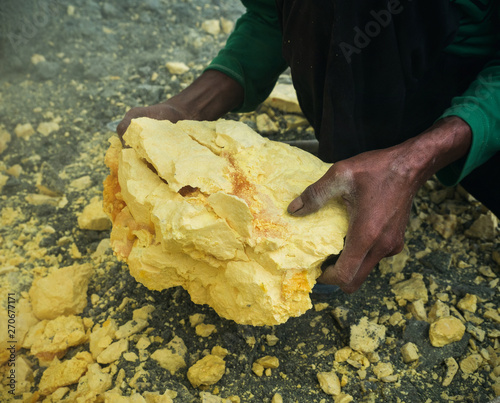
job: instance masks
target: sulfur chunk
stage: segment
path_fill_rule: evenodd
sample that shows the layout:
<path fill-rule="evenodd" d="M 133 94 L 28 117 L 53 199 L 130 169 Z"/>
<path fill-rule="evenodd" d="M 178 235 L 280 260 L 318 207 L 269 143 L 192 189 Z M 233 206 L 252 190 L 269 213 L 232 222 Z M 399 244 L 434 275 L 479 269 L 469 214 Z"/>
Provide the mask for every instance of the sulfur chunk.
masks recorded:
<path fill-rule="evenodd" d="M 78 382 L 81 377 L 87 372 L 88 365 L 92 363 L 92 358 L 90 353 L 86 352 L 79 352 L 72 359 L 61 362 L 55 358 L 48 368 L 44 372 L 39 384 L 39 390 L 42 395 L 47 395 L 53 392 L 60 387 L 70 385 Z"/>
<path fill-rule="evenodd" d="M 451 316 L 449 317 L 442 318 L 431 324 L 429 332 L 429 336 L 431 343 L 434 347 L 442 347 L 453 342 L 461 340 L 465 332 L 465 327 L 462 322 L 458 319 Z"/>
<path fill-rule="evenodd" d="M 327 394 L 336 396 L 341 393 L 341 386 L 339 378 L 335 372 L 331 371 L 332 372 L 319 372 L 317 375 L 318 381 L 322 390 Z"/>
<path fill-rule="evenodd" d="M 216 383 L 221 379 L 225 372 L 225 362 L 221 357 L 210 354 L 196 362 L 193 366 L 189 368 L 187 375 L 188 379 L 193 387 L 212 385 Z"/>
<path fill-rule="evenodd" d="M 340 200 L 334 199 L 317 212 L 306 217 L 298 218 L 287 213 L 287 205 L 309 185 L 319 179 L 331 166 L 302 150 L 265 139 L 241 122 L 226 121 L 208 122 L 182 121 L 176 123 L 141 118 L 133 120 L 123 138 L 130 148 L 123 148 L 115 137 L 106 156 L 106 162 L 111 172 L 104 185 L 104 209 L 113 221 L 111 245 L 117 256 L 127 262 L 132 275 L 150 289 L 159 290 L 179 286 L 186 289 L 195 303 L 211 305 L 219 315 L 242 324 L 275 325 L 302 314 L 312 306 L 309 294 L 321 271 L 320 266 L 328 256 L 338 254 L 342 249 L 348 223 L 346 208 Z"/>
<path fill-rule="evenodd" d="M 90 278 L 93 272 L 93 267 L 87 263 L 81 265 L 77 264 L 59 269 L 53 272 L 46 277 L 35 279 L 29 292 L 30 297 L 32 304 L 33 311 L 37 318 L 51 320 L 63 315 L 72 315 L 81 313 L 87 305 L 87 291 Z"/>
<path fill-rule="evenodd" d="M 183 340 L 177 336 L 176 336 L 167 344 L 166 348 L 156 350 L 151 356 L 151 358 L 159 363 L 159 365 L 168 370 L 169 370 L 172 375 L 180 369 L 186 367 L 185 359 L 187 354 L 187 349 Z"/>
<path fill-rule="evenodd" d="M 415 361 L 419 359 L 418 349 L 416 345 L 413 343 L 409 342 L 402 346 L 401 348 L 401 352 L 403 359 L 404 363 L 409 363 Z"/>
<path fill-rule="evenodd" d="M 362 317 L 358 324 L 351 326 L 350 348 L 359 352 L 366 353 L 374 352 L 381 344 L 385 339 L 385 334 L 386 330 L 385 326 L 376 324 L 369 321 L 367 317 Z"/>

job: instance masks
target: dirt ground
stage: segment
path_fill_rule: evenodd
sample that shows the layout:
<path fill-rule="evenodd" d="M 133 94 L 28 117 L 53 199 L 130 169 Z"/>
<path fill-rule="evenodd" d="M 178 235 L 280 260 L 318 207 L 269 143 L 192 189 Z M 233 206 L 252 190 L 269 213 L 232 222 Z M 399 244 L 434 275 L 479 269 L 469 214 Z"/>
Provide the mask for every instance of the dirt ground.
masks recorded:
<path fill-rule="evenodd" d="M 173 402 L 334 402 L 380 402 L 490 402 L 500 391 L 500 313 L 498 277 L 500 273 L 500 235 L 497 219 L 462 189 L 442 187 L 436 180 L 429 181 L 419 193 L 406 235 L 407 249 L 397 259 L 380 264 L 356 294 L 312 294 L 314 308 L 302 316 L 275 327 L 242 326 L 218 317 L 210 307 L 194 305 L 183 289 L 151 291 L 132 279 L 125 264 L 118 262 L 109 248 L 109 230 L 81 230 L 77 218 L 94 197 L 102 198 L 103 181 L 108 172 L 103 159 L 112 134 L 106 124 L 121 118 L 130 107 L 156 103 L 178 92 L 198 76 L 227 39 L 227 32 L 208 33 L 203 22 L 214 19 L 230 27 L 244 10 L 238 1 L 201 0 L 79 1 L 48 0 L 44 2 L 6 0 L 0 4 L 0 295 L 3 309 L 0 342 L 8 341 L 8 295 L 14 298 L 15 325 L 21 328 L 27 319 L 20 316 L 18 307 L 28 299 L 33 280 L 75 264 L 92 266 L 85 306 L 77 316 L 88 333 L 111 318 L 119 327 L 132 320 L 135 310 L 152 304 L 146 327 L 128 336 L 128 352 L 112 362 L 100 364 L 99 370 L 109 378 L 107 401 L 141 401 L 150 392 L 172 392 Z M 99 401 L 105 399 L 105 390 L 84 400 L 76 400 L 79 378 L 66 385 L 58 385 L 60 395 L 40 391 L 40 382 L 49 363 L 24 345 L 14 359 L 18 366 L 15 395 L 10 394 L 9 360 L 0 367 L 0 401 Z M 420 302 L 429 318 L 433 307 L 440 306 L 465 325 L 465 333 L 459 340 L 441 347 L 432 347 L 429 337 L 430 319 L 426 320 L 414 312 Z M 201 390 L 193 387 L 186 376 L 188 369 L 216 345 L 227 349 L 224 374 L 218 382 Z M 386 331 L 374 351 L 342 360 L 337 352 L 350 344 L 354 325 L 362 323 L 364 317 Z M 308 127 L 290 128 L 290 116 L 265 107 L 255 113 L 228 117 L 243 120 L 256 129 L 256 115 L 267 113 L 278 124 L 279 130 L 266 136 L 276 139 L 299 139 L 312 137 Z M 175 336 L 181 338 L 186 346 L 185 367 L 171 373 L 150 357 L 156 350 L 164 348 Z M 319 386 L 318 373 L 333 371 L 341 378 L 343 396 L 332 397 Z M 57 354 L 63 363 L 90 349 L 88 337 Z M 255 360 L 268 355 L 278 358 L 280 364 L 259 377 L 252 369 Z M 214 325 L 216 330 L 207 337 L 199 336 L 189 322 L 194 314 L 205 314 L 204 323 Z M 405 363 L 400 349 L 410 341 L 418 348 L 418 359 Z M 167 62 L 184 62 L 190 70 L 174 75 L 165 66 Z M 459 367 L 450 383 L 445 382 L 453 358 Z M 150 340 L 149 346 L 141 349 L 136 345 L 143 336 Z M 474 298 L 475 304 L 463 304 L 464 298 Z M 279 81 L 291 83 L 286 73 Z M 118 394 L 130 399 L 119 400 Z"/>

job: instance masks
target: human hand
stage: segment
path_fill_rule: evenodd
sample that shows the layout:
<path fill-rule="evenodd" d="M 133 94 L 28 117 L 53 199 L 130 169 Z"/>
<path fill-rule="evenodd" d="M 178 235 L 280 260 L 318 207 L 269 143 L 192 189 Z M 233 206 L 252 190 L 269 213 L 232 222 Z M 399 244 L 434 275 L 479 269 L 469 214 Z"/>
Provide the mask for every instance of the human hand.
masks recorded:
<path fill-rule="evenodd" d="M 395 166 L 392 153 L 386 149 L 361 154 L 333 165 L 322 178 L 310 186 L 288 206 L 288 211 L 295 216 L 303 216 L 315 212 L 334 197 L 342 197 L 346 204 L 350 218 L 348 229 L 343 250 L 334 266 L 328 266 L 318 281 L 325 283 L 339 285 L 344 292 L 354 292 L 359 288 L 376 264 L 383 258 L 400 252 L 404 245 L 404 234 L 409 216 L 413 198 L 417 190 L 408 179 L 403 169 Z"/>
<path fill-rule="evenodd" d="M 170 100 L 165 102 L 146 107 L 136 107 L 129 110 L 118 125 L 116 131 L 123 143 L 123 136 L 131 122 L 132 119 L 142 117 L 146 117 L 159 120 L 168 120 L 174 123 L 180 120 L 187 119 L 189 118 L 187 113 L 179 106 Z"/>
<path fill-rule="evenodd" d="M 146 107 L 135 107 L 128 111 L 117 127 L 117 133 L 121 140 L 132 119 L 142 117 L 147 117 L 159 120 L 169 120 L 174 123 L 180 120 L 216 120 L 228 112 L 236 108 L 243 102 L 244 96 L 244 89 L 240 84 L 228 76 L 216 70 L 207 70 L 191 84 L 178 94 L 166 101 L 158 104 Z"/>
<path fill-rule="evenodd" d="M 469 127 L 460 117 L 443 118 L 427 131 L 399 145 L 385 149 L 366 152 L 334 164 L 323 177 L 309 187 L 289 205 L 288 212 L 296 216 L 303 216 L 313 213 L 326 204 L 331 198 L 342 197 L 346 204 L 350 217 L 344 248 L 334 266 L 328 266 L 318 280 L 324 283 L 339 285 L 344 292 L 353 292 L 358 289 L 378 262 L 383 258 L 399 253 L 404 245 L 404 235 L 414 197 L 420 186 L 438 170 L 465 155 L 469 148 L 471 140 L 471 132 Z"/>

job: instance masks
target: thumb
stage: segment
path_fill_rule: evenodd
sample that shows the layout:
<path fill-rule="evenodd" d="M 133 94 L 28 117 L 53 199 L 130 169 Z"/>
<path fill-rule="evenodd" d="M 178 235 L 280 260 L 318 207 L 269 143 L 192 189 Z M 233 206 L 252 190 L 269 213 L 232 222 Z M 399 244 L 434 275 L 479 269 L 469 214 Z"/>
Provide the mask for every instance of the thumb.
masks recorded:
<path fill-rule="evenodd" d="M 287 212 L 295 216 L 304 216 L 312 213 L 318 210 L 326 204 L 331 199 L 335 197 L 341 196 L 349 192 L 352 187 L 351 175 L 345 171 L 341 172 L 334 165 L 317 181 L 306 188 L 303 193 L 288 205 Z"/>
<path fill-rule="evenodd" d="M 127 116 L 125 116 L 124 119 L 121 120 L 116 129 L 116 131 L 119 137 L 122 142 L 123 145 L 124 143 L 123 136 L 131 122 L 131 118 Z"/>

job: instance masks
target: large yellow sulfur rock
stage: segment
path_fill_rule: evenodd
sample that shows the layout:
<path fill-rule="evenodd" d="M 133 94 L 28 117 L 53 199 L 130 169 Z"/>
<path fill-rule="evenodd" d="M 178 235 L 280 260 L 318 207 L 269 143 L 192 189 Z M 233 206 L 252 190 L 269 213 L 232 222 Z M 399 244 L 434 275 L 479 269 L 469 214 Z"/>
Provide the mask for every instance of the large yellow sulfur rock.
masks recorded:
<path fill-rule="evenodd" d="M 301 315 L 312 306 L 309 294 L 320 272 L 321 263 L 329 256 L 341 252 L 348 223 L 346 209 L 340 200 L 333 200 L 318 212 L 303 218 L 293 217 L 286 212 L 287 205 L 309 185 L 319 179 L 330 166 L 302 150 L 265 139 L 242 123 L 222 120 L 211 122 L 182 121 L 177 123 L 141 118 L 133 120 L 123 138 L 130 148 L 122 148 L 118 138 L 113 138 L 105 159 L 111 173 L 105 181 L 104 208 L 113 221 L 111 244 L 117 256 L 128 262 L 131 274 L 148 288 L 158 290 L 178 286 L 185 288 L 195 303 L 210 305 L 222 316 L 242 324 L 269 325 L 283 323 L 290 317 Z"/>

